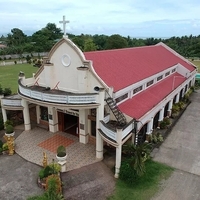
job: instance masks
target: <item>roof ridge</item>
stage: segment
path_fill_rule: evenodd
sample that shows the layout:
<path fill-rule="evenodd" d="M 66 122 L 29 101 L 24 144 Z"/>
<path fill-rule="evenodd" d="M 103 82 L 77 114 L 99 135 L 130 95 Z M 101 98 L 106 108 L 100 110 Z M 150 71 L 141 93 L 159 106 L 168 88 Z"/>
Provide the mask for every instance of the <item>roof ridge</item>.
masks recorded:
<path fill-rule="evenodd" d="M 130 49 L 146 48 L 152 48 L 157 46 L 155 45 L 151 45 L 147 46 L 143 46 L 131 47 L 116 49 L 111 49 L 103 50 L 99 50 L 93 51 L 83 52 L 84 54 L 87 53 L 85 54 L 90 53 L 98 53 L 105 52 L 120 51 L 124 51 Z"/>

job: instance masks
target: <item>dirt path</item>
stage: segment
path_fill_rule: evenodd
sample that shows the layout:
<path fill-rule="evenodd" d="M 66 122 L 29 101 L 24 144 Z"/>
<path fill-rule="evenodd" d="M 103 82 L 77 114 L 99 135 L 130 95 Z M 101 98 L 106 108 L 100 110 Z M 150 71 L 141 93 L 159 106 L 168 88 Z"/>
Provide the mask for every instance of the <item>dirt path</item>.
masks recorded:
<path fill-rule="evenodd" d="M 163 182 L 161 186 L 161 190 L 152 200 L 169 200 L 200 200 L 200 137 L 200 122 L 199 124 L 200 116 L 200 91 L 197 92 L 193 94 L 192 99 L 192 103 L 188 107 L 185 112 L 177 123 L 168 137 L 159 149 L 155 150 L 154 155 L 154 160 L 160 162 L 164 163 L 175 168 L 176 170 L 168 180 Z"/>

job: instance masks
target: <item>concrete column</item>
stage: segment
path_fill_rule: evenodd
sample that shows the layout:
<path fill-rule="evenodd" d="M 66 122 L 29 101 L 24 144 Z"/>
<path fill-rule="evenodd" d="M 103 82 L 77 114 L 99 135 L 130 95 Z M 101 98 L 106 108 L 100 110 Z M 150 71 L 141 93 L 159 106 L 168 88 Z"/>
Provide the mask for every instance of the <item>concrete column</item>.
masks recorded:
<path fill-rule="evenodd" d="M 121 159 L 122 145 L 120 144 L 116 149 L 116 160 L 115 169 L 115 173 L 114 177 L 117 178 L 119 177 L 119 175 L 121 164 Z"/>
<path fill-rule="evenodd" d="M 97 109 L 96 116 L 96 158 L 101 159 L 102 161 L 103 157 L 103 140 L 100 135 L 98 130 L 100 127 L 100 120 L 103 120 L 104 116 L 104 91 L 100 91 L 102 92 L 99 92 L 99 101 L 100 105 Z"/>
<path fill-rule="evenodd" d="M 168 105 L 167 116 L 170 117 L 171 115 L 173 103 L 173 99 L 171 99 Z"/>
<path fill-rule="evenodd" d="M 164 107 L 160 110 L 159 114 L 158 125 L 158 129 L 160 126 L 160 122 L 163 121 L 164 115 Z"/>
<path fill-rule="evenodd" d="M 5 123 L 7 120 L 7 115 L 6 111 L 2 106 L 2 110 L 3 122 Z"/>
<path fill-rule="evenodd" d="M 153 118 L 150 118 L 152 119 L 148 122 L 147 127 L 146 137 L 146 141 L 149 141 L 149 136 L 152 132 L 153 128 Z"/>
<path fill-rule="evenodd" d="M 87 144 L 89 139 L 88 128 L 88 120 L 87 118 L 88 114 L 88 110 L 84 109 L 86 110 L 79 110 L 79 119 L 80 127 L 79 138 L 79 142 L 85 144 Z"/>
<path fill-rule="evenodd" d="M 36 105 L 36 110 L 37 124 L 41 123 L 40 122 L 40 114 L 41 114 L 40 110 L 40 106 L 38 105 Z"/>
<path fill-rule="evenodd" d="M 179 101 L 179 98 L 180 94 L 179 92 L 176 96 L 175 104 L 176 103 L 180 102 Z"/>
<path fill-rule="evenodd" d="M 22 99 L 23 113 L 24 122 L 25 130 L 31 130 L 30 117 L 29 109 L 28 102 L 24 99 Z"/>
<path fill-rule="evenodd" d="M 49 120 L 48 118 L 49 122 L 49 131 L 53 133 L 57 132 L 58 130 L 58 123 L 57 110 L 53 107 L 48 107 L 48 114 L 49 118 L 48 116 Z"/>

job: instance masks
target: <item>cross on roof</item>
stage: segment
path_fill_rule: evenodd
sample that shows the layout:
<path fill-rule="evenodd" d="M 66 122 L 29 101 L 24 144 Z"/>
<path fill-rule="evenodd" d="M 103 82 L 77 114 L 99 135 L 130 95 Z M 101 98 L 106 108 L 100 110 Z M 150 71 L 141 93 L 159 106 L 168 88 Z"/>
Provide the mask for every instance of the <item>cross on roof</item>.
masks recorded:
<path fill-rule="evenodd" d="M 64 15 L 63 17 L 63 21 L 60 21 L 58 22 L 63 24 L 63 28 L 64 36 L 68 37 L 66 34 L 66 23 L 69 23 L 68 19 L 66 22 L 65 17 Z"/>

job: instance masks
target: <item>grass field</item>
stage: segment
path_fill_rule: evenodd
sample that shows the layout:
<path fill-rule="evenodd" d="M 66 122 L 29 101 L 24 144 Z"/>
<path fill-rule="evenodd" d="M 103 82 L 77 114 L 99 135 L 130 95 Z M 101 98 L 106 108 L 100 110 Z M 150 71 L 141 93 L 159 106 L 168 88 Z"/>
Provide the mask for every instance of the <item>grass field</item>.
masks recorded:
<path fill-rule="evenodd" d="M 18 83 L 18 75 L 20 71 L 23 71 L 25 74 L 26 78 L 28 78 L 32 77 L 32 74 L 36 72 L 39 69 L 36 67 L 31 66 L 33 65 L 27 64 L 16 64 L 18 65 L 14 65 L 0 66 L 0 84 L 2 87 L 3 88 L 9 88 L 11 89 L 13 94 L 16 93 L 17 93 Z"/>
<path fill-rule="evenodd" d="M 190 61 L 198 67 L 198 71 L 200 74 L 200 60 L 193 60 L 195 61 Z"/>
<path fill-rule="evenodd" d="M 148 200 L 150 199 L 159 191 L 160 187 L 160 182 L 164 179 L 168 179 L 173 171 L 173 168 L 163 164 L 149 160 L 146 164 L 146 173 L 137 181 L 132 186 L 128 185 L 119 179 L 116 184 L 115 194 L 107 199 L 110 200 Z"/>
<path fill-rule="evenodd" d="M 18 65 L 14 65 L 0 66 L 0 84 L 2 87 L 3 88 L 9 88 L 11 89 L 13 94 L 16 93 L 17 93 L 18 83 L 18 75 L 20 71 L 23 71 L 25 74 L 26 78 L 32 77 L 32 74 L 36 72 L 39 69 L 36 67 L 31 66 L 33 65 L 27 64 L 16 64 Z M 196 60 L 194 61 L 190 61 L 193 63 L 198 67 L 198 72 L 200 72 L 200 60 Z"/>

